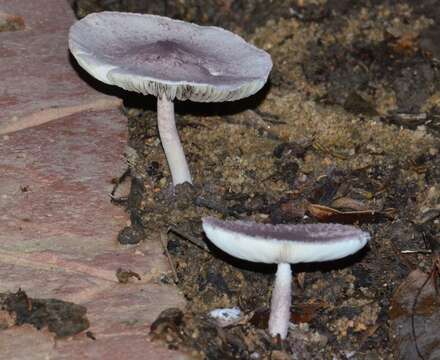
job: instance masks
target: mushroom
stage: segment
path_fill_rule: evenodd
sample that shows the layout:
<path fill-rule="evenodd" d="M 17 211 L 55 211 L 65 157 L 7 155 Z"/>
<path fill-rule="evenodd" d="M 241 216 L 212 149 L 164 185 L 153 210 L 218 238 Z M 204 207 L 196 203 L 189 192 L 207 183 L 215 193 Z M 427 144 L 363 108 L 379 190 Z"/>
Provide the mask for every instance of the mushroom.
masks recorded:
<path fill-rule="evenodd" d="M 232 101 L 247 97 L 259 91 L 266 82 L 272 67 L 272 62 L 269 54 L 248 43 L 237 35 L 218 27 L 202 26 L 161 16 L 118 12 L 102 12 L 89 15 L 77 22 L 71 27 L 69 35 L 69 47 L 71 52 L 81 66 L 94 77 L 107 84 L 119 86 L 126 90 L 157 96 L 158 130 L 171 173 L 174 186 L 186 182 L 192 183 L 190 172 L 176 128 L 174 112 L 174 100 L 190 100 L 200 102 L 213 102 Z"/>
<path fill-rule="evenodd" d="M 250 221 L 223 221 L 209 217 L 202 219 L 204 232 L 211 242 L 226 253 L 243 260 L 264 263 L 274 263 L 278 265 L 276 275 L 274 288 L 272 294 L 269 324 L 269 331 L 272 336 L 279 334 L 282 339 L 287 338 L 288 326 L 290 317 L 291 295 L 291 286 L 292 274 L 290 264 L 306 262 L 317 262 L 340 259 L 356 252 L 364 246 L 371 237 L 368 233 L 352 226 L 337 224 L 285 224 L 279 225 L 261 224 Z"/>

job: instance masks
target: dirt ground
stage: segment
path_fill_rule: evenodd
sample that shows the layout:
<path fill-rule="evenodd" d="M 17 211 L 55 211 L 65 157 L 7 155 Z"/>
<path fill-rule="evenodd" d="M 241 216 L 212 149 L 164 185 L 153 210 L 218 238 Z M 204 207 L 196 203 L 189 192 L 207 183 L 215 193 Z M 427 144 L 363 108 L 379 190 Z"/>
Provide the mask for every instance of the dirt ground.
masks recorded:
<path fill-rule="evenodd" d="M 170 348 L 187 349 L 197 359 L 440 359 L 440 322 L 432 320 L 440 311 L 440 299 L 434 291 L 427 275 L 439 264 L 440 196 L 440 9 L 434 0 L 419 1 L 279 0 L 199 0 L 150 2 L 138 0 L 77 0 L 74 4 L 78 17 L 103 9 L 156 13 L 198 23 L 221 26 L 235 32 L 271 54 L 274 64 L 269 84 L 254 97 L 233 103 L 203 104 L 184 102 L 176 104 L 178 128 L 194 179 L 194 186 L 180 185 L 172 195 L 170 174 L 157 133 L 155 103 L 153 98 L 125 93 L 124 111 L 128 116 L 130 138 L 126 153 L 132 187 L 127 201 L 120 201 L 130 212 L 132 225 L 121 231 L 119 238 L 122 244 L 162 240 L 176 272 L 163 275 L 162 281 L 177 284 L 188 300 L 187 308 L 166 310 L 152 326 L 152 338 L 167 342 Z M 237 261 L 216 249 L 203 235 L 200 222 L 203 215 L 229 219 L 251 219 L 259 222 L 284 223 L 343 222 L 357 225 L 372 235 L 369 246 L 354 256 L 337 262 L 293 266 L 294 274 L 291 326 L 287 342 L 271 339 L 266 330 L 274 267 Z M 223 327 L 207 315 L 212 309 L 238 307 L 243 315 L 238 321 Z M 420 284 L 408 291 L 410 284 Z"/>

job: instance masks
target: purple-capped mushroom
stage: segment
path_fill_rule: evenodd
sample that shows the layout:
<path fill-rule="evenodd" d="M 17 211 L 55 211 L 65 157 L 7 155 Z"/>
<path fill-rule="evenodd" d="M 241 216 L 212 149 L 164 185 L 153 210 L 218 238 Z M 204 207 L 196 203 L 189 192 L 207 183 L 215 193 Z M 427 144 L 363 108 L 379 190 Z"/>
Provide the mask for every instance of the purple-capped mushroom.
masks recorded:
<path fill-rule="evenodd" d="M 71 52 L 81 66 L 94 77 L 107 84 L 116 85 L 130 91 L 157 96 L 158 122 L 159 133 L 172 176 L 174 185 L 186 182 L 192 183 L 190 171 L 176 130 L 173 100 L 190 100 L 200 102 L 213 102 L 232 101 L 247 97 L 259 91 L 266 82 L 272 67 L 272 62 L 269 54 L 248 43 L 237 35 L 218 27 L 199 26 L 195 24 L 159 16 L 117 12 L 101 12 L 86 16 L 71 27 L 69 35 L 69 47 Z"/>
<path fill-rule="evenodd" d="M 352 254 L 363 248 L 370 238 L 369 234 L 353 226 L 334 224 L 297 224 L 279 225 L 261 224 L 250 221 L 223 221 L 213 218 L 203 218 L 203 228 L 206 235 L 218 248 L 231 255 L 240 259 L 255 262 L 274 264 L 278 265 L 271 302 L 271 308 L 269 322 L 269 331 L 272 336 L 279 334 L 283 340 L 287 337 L 290 315 L 292 274 L 290 264 L 309 262 L 319 262 L 339 259 Z"/>

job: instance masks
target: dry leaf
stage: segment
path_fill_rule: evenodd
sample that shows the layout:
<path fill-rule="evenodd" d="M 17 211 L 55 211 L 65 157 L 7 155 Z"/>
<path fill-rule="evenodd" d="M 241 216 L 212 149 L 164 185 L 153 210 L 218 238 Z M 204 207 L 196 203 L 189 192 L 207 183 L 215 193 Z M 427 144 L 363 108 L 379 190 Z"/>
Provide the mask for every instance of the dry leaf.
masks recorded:
<path fill-rule="evenodd" d="M 393 218 L 395 210 L 393 209 L 387 209 L 384 211 L 369 210 L 355 211 L 340 211 L 326 206 L 315 204 L 309 204 L 307 208 L 308 214 L 313 217 L 322 222 L 332 222 L 349 224 L 358 223 L 373 222 L 377 222 L 386 218 Z"/>
<path fill-rule="evenodd" d="M 394 293 L 389 314 L 392 336 L 394 340 L 395 354 L 395 358 L 401 360 L 410 360 L 421 359 L 420 354 L 425 360 L 432 359 L 440 359 L 440 295 L 436 293 L 432 281 L 426 281 L 428 275 L 418 270 L 413 270 L 401 284 Z"/>

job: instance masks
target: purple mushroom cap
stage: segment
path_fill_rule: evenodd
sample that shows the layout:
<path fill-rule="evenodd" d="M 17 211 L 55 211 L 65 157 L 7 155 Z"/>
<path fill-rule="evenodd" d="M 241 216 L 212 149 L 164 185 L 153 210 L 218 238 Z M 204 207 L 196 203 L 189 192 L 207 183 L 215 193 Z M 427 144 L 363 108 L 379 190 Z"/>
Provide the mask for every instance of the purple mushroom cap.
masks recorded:
<path fill-rule="evenodd" d="M 119 86 L 125 89 L 159 97 L 165 95 L 167 99 L 189 100 L 203 102 L 231 101 L 249 96 L 257 92 L 265 84 L 272 67 L 270 55 L 250 44 L 237 35 L 218 27 L 203 26 L 159 16 L 117 12 L 102 12 L 89 15 L 72 25 L 69 36 L 69 48 L 80 65 L 93 76 L 105 83 Z"/>
<path fill-rule="evenodd" d="M 229 254 L 238 258 L 256 262 L 269 263 L 296 263 L 335 260 L 352 254 L 364 247 L 370 238 L 369 234 L 353 226 L 337 224 L 283 224 L 277 225 L 261 224 L 250 221 L 224 221 L 213 218 L 203 218 L 203 228 L 208 238 L 218 247 Z"/>

